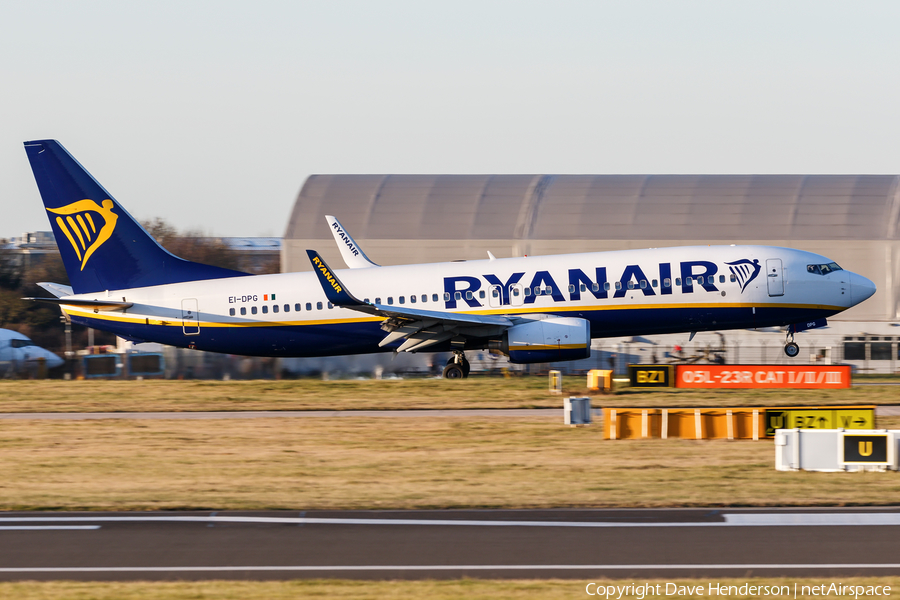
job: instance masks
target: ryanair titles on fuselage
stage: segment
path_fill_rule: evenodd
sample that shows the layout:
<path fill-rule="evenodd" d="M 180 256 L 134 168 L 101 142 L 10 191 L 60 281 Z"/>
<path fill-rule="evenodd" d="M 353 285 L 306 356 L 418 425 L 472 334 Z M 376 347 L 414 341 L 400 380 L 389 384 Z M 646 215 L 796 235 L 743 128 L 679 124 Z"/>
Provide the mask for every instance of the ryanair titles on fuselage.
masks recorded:
<path fill-rule="evenodd" d="M 713 261 L 684 261 L 677 264 L 678 271 L 673 282 L 672 263 L 658 263 L 658 288 L 651 285 L 652 280 L 639 265 L 627 265 L 613 285 L 609 285 L 607 267 L 596 267 L 593 277 L 580 269 L 568 269 L 568 301 L 581 301 L 581 295 L 590 293 L 595 299 L 608 299 L 611 292 L 613 298 L 624 298 L 628 292 L 641 292 L 645 296 L 673 294 L 674 287 L 679 286 L 682 293 L 693 293 L 697 287 L 707 292 L 719 292 L 714 279 L 720 269 Z M 459 302 L 465 302 L 470 308 L 482 307 L 475 293 L 481 290 L 484 281 L 489 288 L 499 287 L 501 305 L 509 305 L 511 290 L 517 286 L 541 289 L 542 295 L 552 298 L 554 302 L 564 302 L 563 289 L 547 270 L 537 271 L 528 279 L 525 271 L 514 273 L 505 281 L 493 274 L 486 274 L 481 277 L 465 276 L 444 277 L 445 303 L 446 309 L 456 309 Z M 533 304 L 538 297 L 533 294 L 523 296 L 524 304 Z M 744 284 L 741 293 L 759 273 L 759 268 Z M 670 285 L 663 284 L 666 279 Z"/>
<path fill-rule="evenodd" d="M 321 272 L 323 276 L 333 288 L 337 292 L 341 292 L 342 288 L 330 272 L 317 256 L 312 259 L 317 269 Z"/>
<path fill-rule="evenodd" d="M 338 235 L 345 244 L 347 246 L 354 256 L 358 256 L 359 252 L 351 240 L 351 238 L 343 231 L 338 223 L 334 222 L 331 226 L 334 228 Z"/>

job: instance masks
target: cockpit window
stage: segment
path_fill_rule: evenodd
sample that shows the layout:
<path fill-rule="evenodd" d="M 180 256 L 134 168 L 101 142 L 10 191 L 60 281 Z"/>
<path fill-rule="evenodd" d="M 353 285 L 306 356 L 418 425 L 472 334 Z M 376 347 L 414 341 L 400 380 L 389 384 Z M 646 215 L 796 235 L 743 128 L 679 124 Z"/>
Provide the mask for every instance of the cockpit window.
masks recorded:
<path fill-rule="evenodd" d="M 832 272 L 837 271 L 843 270 L 837 263 L 834 262 L 826 264 L 813 264 L 807 265 L 808 272 L 820 275 L 825 275 Z"/>
<path fill-rule="evenodd" d="M 33 341 L 29 340 L 15 339 L 11 339 L 10 342 L 11 347 L 16 348 L 20 348 L 30 346 L 34 346 L 35 344 Z"/>

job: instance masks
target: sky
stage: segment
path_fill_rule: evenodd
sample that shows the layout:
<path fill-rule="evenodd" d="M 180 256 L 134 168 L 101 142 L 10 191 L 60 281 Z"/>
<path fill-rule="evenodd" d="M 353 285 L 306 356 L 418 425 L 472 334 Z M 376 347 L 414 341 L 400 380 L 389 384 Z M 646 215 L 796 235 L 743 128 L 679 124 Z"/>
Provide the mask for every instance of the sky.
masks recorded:
<path fill-rule="evenodd" d="M 296 196 L 308 175 L 320 173 L 632 173 L 900 173 L 900 3 L 807 1 L 553 1 L 353 2 L 158 0 L 153 2 L 0 0 L 0 238 L 50 228 L 21 142 L 34 139 L 57 138 L 132 215 L 142 220 L 162 218 L 177 228 L 218 236 L 282 236 Z"/>

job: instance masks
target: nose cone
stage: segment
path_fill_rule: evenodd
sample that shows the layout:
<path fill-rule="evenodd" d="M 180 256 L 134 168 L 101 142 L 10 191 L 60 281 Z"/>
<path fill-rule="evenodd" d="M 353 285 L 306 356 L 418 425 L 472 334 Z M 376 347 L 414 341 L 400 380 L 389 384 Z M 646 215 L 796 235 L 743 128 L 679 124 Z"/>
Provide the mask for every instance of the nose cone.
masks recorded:
<path fill-rule="evenodd" d="M 52 369 L 60 366 L 64 364 L 64 360 L 54 353 L 45 350 L 44 359 L 45 357 L 47 368 Z"/>
<path fill-rule="evenodd" d="M 876 286 L 871 280 L 855 273 L 850 273 L 850 290 L 852 305 L 857 305 L 869 298 L 876 292 Z"/>

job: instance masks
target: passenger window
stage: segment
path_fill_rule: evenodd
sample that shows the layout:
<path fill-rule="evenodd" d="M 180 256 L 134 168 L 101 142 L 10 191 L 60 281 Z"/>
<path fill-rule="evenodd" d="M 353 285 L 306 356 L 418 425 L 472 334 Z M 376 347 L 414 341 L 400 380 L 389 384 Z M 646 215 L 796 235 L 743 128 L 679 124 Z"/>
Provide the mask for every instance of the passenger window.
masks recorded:
<path fill-rule="evenodd" d="M 427 303 L 428 299 L 428 298 L 427 294 L 422 294 L 421 297 L 421 302 L 426 303 Z M 437 297 L 435 295 L 434 301 L 437 301 Z"/>
<path fill-rule="evenodd" d="M 312 304 L 310 303 L 306 303 L 306 309 L 307 311 L 311 311 L 312 309 Z"/>
<path fill-rule="evenodd" d="M 375 304 L 381 304 L 381 298 L 377 297 L 375 299 Z"/>
<path fill-rule="evenodd" d="M 472 292 L 471 291 L 467 291 L 466 294 L 466 300 L 472 300 L 473 298 L 474 297 Z"/>
<path fill-rule="evenodd" d="M 368 304 L 369 302 L 370 304 L 369 298 L 364 298 L 364 303 Z"/>
<path fill-rule="evenodd" d="M 415 303 L 417 302 L 417 298 L 414 294 L 410 296 L 410 301 L 411 303 Z"/>
<path fill-rule="evenodd" d="M 604 291 L 608 291 L 610 290 L 610 286 L 609 282 L 604 282 Z"/>
<path fill-rule="evenodd" d="M 580 284 L 580 292 L 585 292 L 587 291 L 586 286 L 587 285 L 583 284 L 584 283 Z"/>
<path fill-rule="evenodd" d="M 647 282 L 646 280 L 642 280 L 641 279 L 640 284 L 641 289 L 645 289 L 647 286 Z"/>
<path fill-rule="evenodd" d="M 323 309 L 323 305 L 322 302 L 317 302 L 316 306 L 317 310 L 321 310 Z"/>
<path fill-rule="evenodd" d="M 482 291 L 479 291 L 479 298 L 481 299 L 485 299 L 486 295 L 484 290 L 480 290 Z"/>
<path fill-rule="evenodd" d="M 593 283 L 591 287 L 592 291 L 595 292 L 599 291 L 599 283 Z"/>
<path fill-rule="evenodd" d="M 512 294 L 514 297 L 518 297 L 520 295 L 520 291 L 518 287 L 512 287 Z"/>
<path fill-rule="evenodd" d="M 725 277 L 724 275 L 720 275 L 719 278 L 719 283 L 725 283 Z"/>
<path fill-rule="evenodd" d="M 575 291 L 575 286 L 572 284 L 571 283 L 568 287 L 568 292 L 570 293 L 574 293 Z M 582 283 L 581 287 L 584 288 L 584 286 Z M 585 291 L 583 288 L 581 291 Z"/>
<path fill-rule="evenodd" d="M 616 290 L 620 290 L 622 289 L 622 285 L 621 281 L 617 281 L 616 283 L 615 281 L 615 288 Z"/>
<path fill-rule="evenodd" d="M 682 281 L 681 278 L 676 278 L 675 280 L 675 284 L 676 286 L 680 286 L 682 285 Z"/>
<path fill-rule="evenodd" d="M 404 296 L 400 296 L 399 299 L 399 304 L 405 304 L 405 298 Z"/>
<path fill-rule="evenodd" d="M 630 289 L 628 290 L 634 289 L 634 284 L 632 281 L 628 281 L 627 284 L 627 289 Z"/>
<path fill-rule="evenodd" d="M 257 314 L 258 311 L 256 306 L 252 306 L 254 307 L 251 307 L 251 314 Z"/>
<path fill-rule="evenodd" d="M 736 282 L 736 276 L 733 274 L 731 274 L 730 277 L 730 281 L 732 282 Z"/>
<path fill-rule="evenodd" d="M 449 292 L 445 292 L 443 295 L 444 299 L 444 301 L 448 301 L 450 300 L 450 296 Z M 458 297 L 457 299 L 459 299 Z"/>
<path fill-rule="evenodd" d="M 393 297 L 388 297 L 387 300 L 387 302 L 389 305 L 393 305 Z"/>
<path fill-rule="evenodd" d="M 285 313 L 290 312 L 290 305 L 288 304 L 284 304 L 283 307 Z"/>
<path fill-rule="evenodd" d="M 327 303 L 327 308 L 329 309 L 333 309 L 334 307 L 332 303 L 330 302 Z"/>
<path fill-rule="evenodd" d="M 242 315 L 246 315 L 247 313 L 246 307 L 241 307 L 240 310 L 240 314 Z"/>
<path fill-rule="evenodd" d="M 663 287 L 667 288 L 671 287 L 671 279 L 669 278 L 665 278 L 663 281 Z"/>
<path fill-rule="evenodd" d="M 268 312 L 268 307 L 267 305 L 263 305 L 262 308 L 262 312 L 263 314 L 267 314 Z"/>
<path fill-rule="evenodd" d="M 229 311 L 230 316 L 235 316 L 235 310 L 234 308 L 230 308 Z"/>
<path fill-rule="evenodd" d="M 653 279 L 651 284 L 653 288 L 659 287 L 658 286 L 658 280 L 654 279 Z"/>
<path fill-rule="evenodd" d="M 530 287 L 526 287 L 525 289 L 524 287 L 524 296 L 528 297 L 531 296 L 531 289 Z"/>
<path fill-rule="evenodd" d="M 457 300 L 457 301 L 462 299 L 462 295 L 461 292 L 457 291 L 454 295 L 455 300 Z"/>
<path fill-rule="evenodd" d="M 705 283 L 704 282 L 704 277 L 702 276 L 698 276 L 694 278 L 696 283 L 701 284 Z"/>
<path fill-rule="evenodd" d="M 688 286 L 693 286 L 693 278 L 691 277 L 687 277 L 685 280 L 685 284 Z"/>

